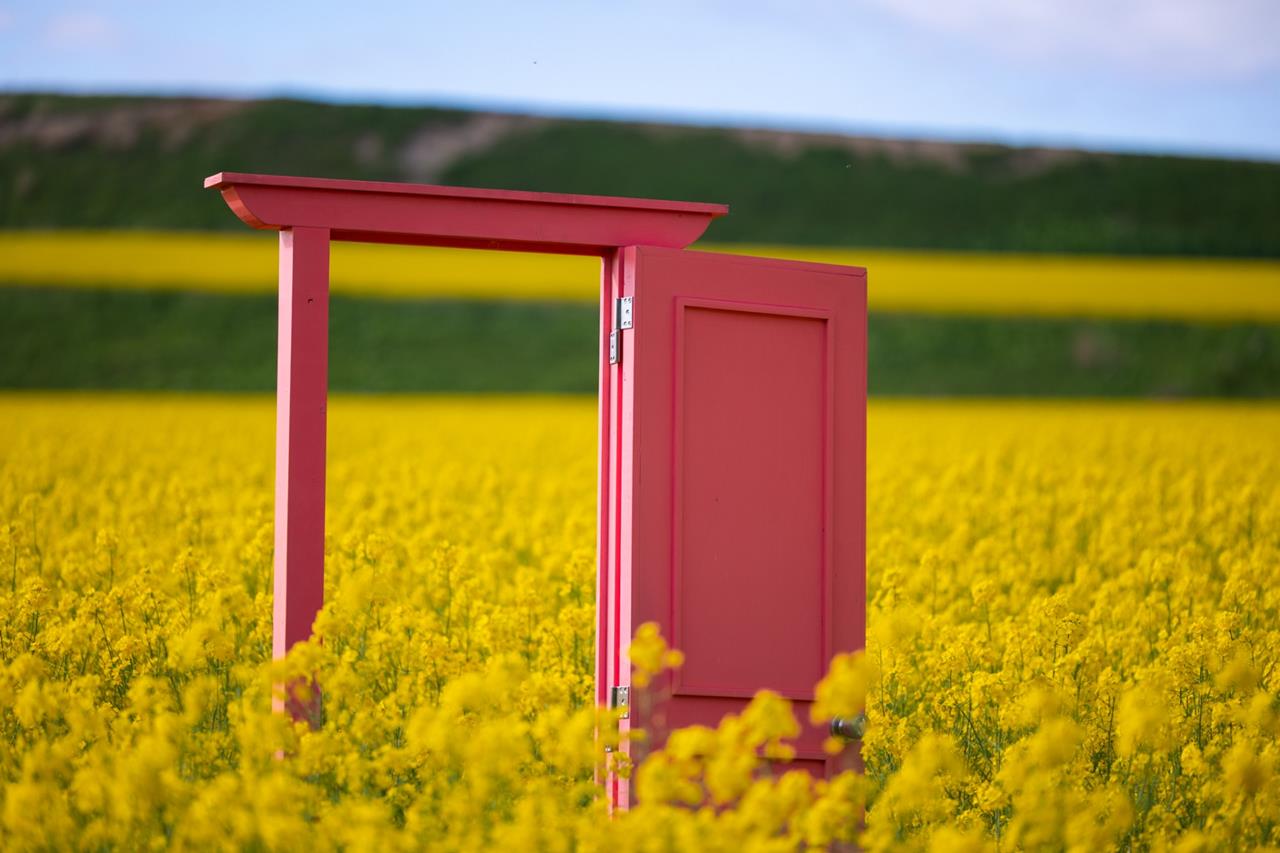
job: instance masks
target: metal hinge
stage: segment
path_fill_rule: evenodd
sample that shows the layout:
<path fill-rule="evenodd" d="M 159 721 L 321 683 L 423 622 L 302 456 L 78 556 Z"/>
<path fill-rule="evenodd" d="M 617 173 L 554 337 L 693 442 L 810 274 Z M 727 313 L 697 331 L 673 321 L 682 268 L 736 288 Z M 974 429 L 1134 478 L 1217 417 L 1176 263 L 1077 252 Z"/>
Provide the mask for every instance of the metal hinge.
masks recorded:
<path fill-rule="evenodd" d="M 614 328 L 609 337 L 609 364 L 617 364 L 621 362 L 623 344 L 621 330 L 632 329 L 634 325 L 634 311 L 633 297 L 622 297 L 615 300 Z"/>
<path fill-rule="evenodd" d="M 624 709 L 619 719 L 629 719 L 629 687 L 625 686 L 613 686 L 610 691 L 610 707 Z"/>

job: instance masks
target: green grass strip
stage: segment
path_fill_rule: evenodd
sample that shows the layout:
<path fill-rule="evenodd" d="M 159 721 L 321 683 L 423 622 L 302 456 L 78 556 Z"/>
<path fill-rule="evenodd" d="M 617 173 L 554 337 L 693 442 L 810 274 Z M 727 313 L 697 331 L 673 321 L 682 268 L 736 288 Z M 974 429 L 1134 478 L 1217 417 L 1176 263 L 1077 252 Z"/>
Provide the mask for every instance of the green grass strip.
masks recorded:
<path fill-rule="evenodd" d="M 868 344 L 871 393 L 879 395 L 1214 397 L 1280 397 L 1280 325 L 1154 321 L 976 317 L 872 313 Z M 0 287 L 0 388 L 269 391 L 275 384 L 276 302 L 270 295 L 220 295 L 179 292 Z M 564 303 L 371 299 L 333 296 L 331 306 L 331 388 L 340 391 L 594 392 L 597 379 L 597 313 L 593 306 Z"/>

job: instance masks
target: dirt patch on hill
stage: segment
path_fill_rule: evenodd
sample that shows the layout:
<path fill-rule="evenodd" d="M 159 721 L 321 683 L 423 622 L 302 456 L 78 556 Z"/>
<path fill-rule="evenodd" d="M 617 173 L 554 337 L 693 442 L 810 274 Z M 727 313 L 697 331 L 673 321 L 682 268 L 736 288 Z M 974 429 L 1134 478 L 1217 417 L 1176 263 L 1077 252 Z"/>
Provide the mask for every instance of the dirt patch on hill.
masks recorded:
<path fill-rule="evenodd" d="M 432 124 L 425 127 L 410 138 L 399 151 L 399 164 L 406 178 L 417 181 L 435 180 L 463 157 L 483 151 L 514 134 L 530 132 L 547 126 L 552 120 L 538 117 L 493 113 L 477 113 L 456 124 Z"/>
<path fill-rule="evenodd" d="M 166 149 L 177 148 L 189 140 L 198 130 L 249 108 L 253 103 L 238 100 L 187 99 L 141 100 L 110 104 L 90 109 L 78 108 L 74 111 L 38 107 L 22 115 L 11 114 L 13 98 L 0 97 L 0 149 L 27 143 L 44 150 L 56 150 L 88 142 L 110 150 L 130 149 L 148 131 L 157 133 Z"/>

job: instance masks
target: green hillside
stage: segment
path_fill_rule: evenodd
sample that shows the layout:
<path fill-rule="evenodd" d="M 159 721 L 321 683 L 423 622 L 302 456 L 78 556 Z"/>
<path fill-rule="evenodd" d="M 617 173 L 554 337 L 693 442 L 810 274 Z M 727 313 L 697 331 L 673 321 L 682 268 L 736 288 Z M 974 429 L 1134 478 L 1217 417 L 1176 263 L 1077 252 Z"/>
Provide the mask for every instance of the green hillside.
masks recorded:
<path fill-rule="evenodd" d="M 199 188 L 203 176 L 224 169 L 729 202 L 733 214 L 712 226 L 708 239 L 820 245 L 1280 257 L 1280 163 L 1149 156 L 595 121 L 562 120 L 447 110 L 334 105 L 288 100 L 249 101 L 0 94 L 0 228 L 59 227 L 241 228 L 218 199 Z"/>

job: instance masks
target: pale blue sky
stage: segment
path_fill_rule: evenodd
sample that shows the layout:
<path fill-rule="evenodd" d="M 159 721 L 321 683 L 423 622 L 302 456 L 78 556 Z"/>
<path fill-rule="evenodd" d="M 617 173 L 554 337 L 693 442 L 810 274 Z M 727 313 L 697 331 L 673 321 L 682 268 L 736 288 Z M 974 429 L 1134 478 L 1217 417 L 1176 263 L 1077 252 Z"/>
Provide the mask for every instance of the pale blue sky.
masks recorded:
<path fill-rule="evenodd" d="M 394 2 L 209 2 L 0 0 L 0 89 L 303 95 L 328 99 L 398 103 L 479 105 L 555 114 L 619 116 L 1106 148 L 1229 154 L 1280 159 L 1280 1 L 1269 0 L 777 0 L 499 2 L 492 0 Z"/>

